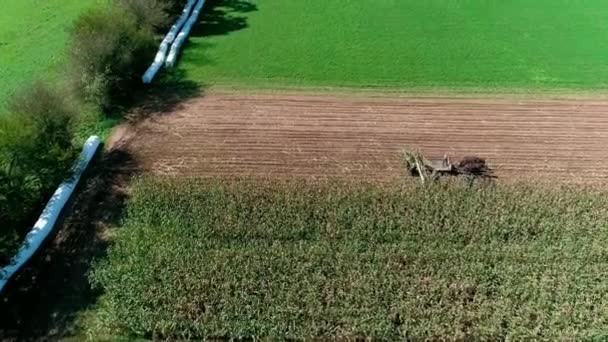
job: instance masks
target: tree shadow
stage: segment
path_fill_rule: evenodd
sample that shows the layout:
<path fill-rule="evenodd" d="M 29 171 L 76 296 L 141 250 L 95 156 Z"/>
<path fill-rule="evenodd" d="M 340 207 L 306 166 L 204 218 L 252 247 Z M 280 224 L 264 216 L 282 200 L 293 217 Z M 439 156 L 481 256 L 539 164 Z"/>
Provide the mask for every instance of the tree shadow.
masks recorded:
<path fill-rule="evenodd" d="M 190 32 L 190 38 L 199 37 L 207 37 L 230 34 L 230 33 L 244 29 L 248 27 L 248 19 L 246 14 L 258 10 L 258 6 L 248 0 L 208 0 L 200 15 L 197 23 Z M 194 42 L 190 39 L 184 44 L 184 48 L 200 47 L 204 51 L 208 48 L 214 46 L 206 42 L 202 43 L 198 42 Z M 213 62 L 206 57 L 197 56 L 196 63 L 199 65 L 211 64 Z M 181 53 L 178 58 L 181 58 Z"/>
<path fill-rule="evenodd" d="M 235 31 L 241 30 L 248 27 L 246 13 L 257 11 L 259 7 L 248 0 L 209 0 L 206 4 L 200 16 L 197 24 L 193 28 L 190 35 L 196 37 L 206 36 L 225 35 Z"/>
<path fill-rule="evenodd" d="M 105 256 L 108 245 L 108 241 L 104 234 L 106 227 L 117 225 L 123 217 L 127 197 L 126 186 L 128 179 L 138 171 L 136 159 L 124 148 L 98 153 L 90 169 L 85 173 L 74 195 L 64 210 L 53 233 L 47 239 L 39 251 L 10 281 L 0 297 L 0 340 L 55 340 L 70 334 L 70 329 L 78 313 L 94 304 L 98 295 L 90 287 L 87 276 L 94 260 Z"/>
<path fill-rule="evenodd" d="M 159 115 L 163 113 L 169 113 L 174 110 L 181 108 L 181 103 L 187 100 L 187 99 L 204 95 L 205 85 L 188 79 L 187 78 L 184 70 L 177 68 L 167 70 L 163 69 L 154 80 L 152 84 L 140 86 L 134 89 L 129 101 L 121 104 L 115 107 L 110 111 L 104 111 L 105 117 L 119 122 L 127 122 L 133 124 L 152 116 Z"/>
<path fill-rule="evenodd" d="M 187 79 L 184 70 L 176 68 L 170 70 L 161 72 L 157 77 L 152 84 L 144 88 L 140 94 L 134 98 L 138 99 L 132 104 L 128 110 L 121 115 L 129 124 L 136 124 L 143 120 L 166 114 L 179 109 L 183 108 L 183 103 L 189 99 L 197 97 L 204 96 L 206 85 Z"/>

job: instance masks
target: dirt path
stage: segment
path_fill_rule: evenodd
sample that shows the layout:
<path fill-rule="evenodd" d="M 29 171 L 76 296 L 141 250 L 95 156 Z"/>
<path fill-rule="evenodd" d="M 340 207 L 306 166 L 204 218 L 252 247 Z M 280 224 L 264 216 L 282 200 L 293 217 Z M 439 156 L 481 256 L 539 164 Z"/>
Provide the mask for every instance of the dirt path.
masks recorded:
<path fill-rule="evenodd" d="M 329 176 L 370 177 L 385 179 L 398 177 L 403 173 L 398 152 L 406 146 L 419 149 L 429 156 L 442 156 L 445 152 L 455 157 L 472 154 L 487 158 L 500 179 L 533 178 L 539 180 L 557 179 L 573 182 L 604 181 L 608 175 L 608 101 L 600 100 L 456 98 L 440 97 L 360 97 L 284 94 L 277 95 L 261 94 L 211 94 L 185 102 L 175 111 L 156 116 L 140 125 L 130 144 L 130 149 L 144 170 L 161 174 L 206 176 L 219 175 L 244 175 L 321 177 Z"/>

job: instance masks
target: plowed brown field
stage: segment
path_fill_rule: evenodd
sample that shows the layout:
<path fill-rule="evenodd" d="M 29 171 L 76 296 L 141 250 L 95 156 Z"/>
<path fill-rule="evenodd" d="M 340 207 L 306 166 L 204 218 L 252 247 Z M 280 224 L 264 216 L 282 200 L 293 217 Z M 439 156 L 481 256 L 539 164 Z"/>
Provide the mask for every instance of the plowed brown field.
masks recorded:
<path fill-rule="evenodd" d="M 608 101 L 597 99 L 553 99 L 413 97 L 336 96 L 289 94 L 211 94 L 185 102 L 179 109 L 169 113 L 162 113 L 138 125 L 127 144 L 143 170 L 162 174 L 208 176 L 220 175 L 303 176 L 309 177 L 344 176 L 389 179 L 403 175 L 399 152 L 405 147 L 420 149 L 426 155 L 439 157 L 447 153 L 455 158 L 473 154 L 487 159 L 500 179 L 515 179 L 526 178 L 575 182 L 603 182 L 608 176 Z"/>

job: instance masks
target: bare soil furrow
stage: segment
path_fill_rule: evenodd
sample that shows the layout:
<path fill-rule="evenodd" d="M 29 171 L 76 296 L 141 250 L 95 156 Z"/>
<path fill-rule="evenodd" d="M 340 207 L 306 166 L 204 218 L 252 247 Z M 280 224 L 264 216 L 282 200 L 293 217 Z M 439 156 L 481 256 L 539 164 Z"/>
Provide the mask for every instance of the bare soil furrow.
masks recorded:
<path fill-rule="evenodd" d="M 133 128 L 136 132 L 127 145 L 143 169 L 155 173 L 194 176 L 242 176 L 253 175 L 279 177 L 332 177 L 395 178 L 404 175 L 399 155 L 403 148 L 419 149 L 430 157 L 439 157 L 447 153 L 455 158 L 473 154 L 488 159 L 499 179 L 511 180 L 518 179 L 558 180 L 562 182 L 604 182 L 608 177 L 608 101 L 588 99 L 547 99 L 499 98 L 339 96 L 289 94 L 211 94 L 185 102 L 176 112 L 158 114 Z"/>

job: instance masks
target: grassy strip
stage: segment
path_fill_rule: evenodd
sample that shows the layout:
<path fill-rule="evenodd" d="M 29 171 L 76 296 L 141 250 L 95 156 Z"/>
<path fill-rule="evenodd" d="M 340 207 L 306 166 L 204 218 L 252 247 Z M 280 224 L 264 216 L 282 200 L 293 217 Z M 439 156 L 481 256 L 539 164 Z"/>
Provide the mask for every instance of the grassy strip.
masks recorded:
<path fill-rule="evenodd" d="M 52 0 L 46 1 L 30 0 L 4 1 L 0 13 L 0 77 L 0 109 L 4 108 L 10 95 L 20 88 L 43 75 L 54 75 L 61 64 L 65 62 L 64 51 L 69 34 L 68 30 L 77 16 L 85 10 L 92 7 L 95 1 L 91 0 Z"/>
<path fill-rule="evenodd" d="M 584 90 L 605 88 L 608 71 L 604 61 L 608 51 L 608 41 L 604 38 L 608 25 L 608 4 L 600 0 L 577 2 L 566 0 L 517 0 L 511 1 L 489 0 L 455 1 L 446 0 L 354 1 L 332 0 L 297 1 L 271 0 L 248 0 L 220 1 L 210 2 L 184 53 L 180 66 L 191 79 L 211 84 L 285 87 L 290 86 L 431 89 L 456 89 L 465 91 L 525 89 L 539 91 L 558 89 Z"/>
<path fill-rule="evenodd" d="M 371 336 L 381 338 L 521 338 L 576 339 L 608 336 L 608 288 L 603 275 L 608 272 L 608 197 L 605 192 L 567 188 L 551 190 L 517 186 L 467 186 L 460 184 L 439 184 L 423 187 L 409 183 L 383 187 L 363 184 L 289 182 L 188 180 L 147 178 L 136 181 L 124 223 L 117 231 L 107 259 L 98 262 L 91 275 L 92 283 L 105 292 L 87 327 L 90 334 L 138 335 L 145 337 L 290 337 Z"/>

